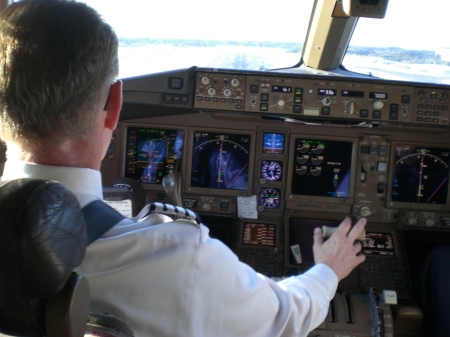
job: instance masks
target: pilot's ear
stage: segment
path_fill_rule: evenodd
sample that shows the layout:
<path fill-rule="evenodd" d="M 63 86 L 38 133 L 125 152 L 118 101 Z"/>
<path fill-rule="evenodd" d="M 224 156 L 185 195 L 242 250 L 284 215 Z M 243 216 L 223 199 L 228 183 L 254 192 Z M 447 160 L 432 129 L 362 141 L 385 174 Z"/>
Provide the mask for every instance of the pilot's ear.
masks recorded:
<path fill-rule="evenodd" d="M 122 81 L 118 80 L 111 84 L 110 88 L 107 102 L 104 108 L 107 112 L 105 120 L 105 127 L 113 131 L 117 126 L 118 121 L 122 105 Z"/>

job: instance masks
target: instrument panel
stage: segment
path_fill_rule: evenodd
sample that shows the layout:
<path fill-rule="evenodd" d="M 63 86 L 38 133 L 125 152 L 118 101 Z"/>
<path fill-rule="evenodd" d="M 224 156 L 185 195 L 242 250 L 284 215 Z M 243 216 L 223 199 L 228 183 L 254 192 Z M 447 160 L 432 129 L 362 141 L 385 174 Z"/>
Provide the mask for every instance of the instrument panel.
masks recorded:
<path fill-rule="evenodd" d="M 181 172 L 181 205 L 197 212 L 213 237 L 220 239 L 234 251 L 240 260 L 269 277 L 281 278 L 300 273 L 314 264 L 312 249 L 314 228 L 325 226 L 337 227 L 345 216 L 367 218 L 366 236 L 362 244 L 367 260 L 347 278 L 332 303 L 336 311 L 361 306 L 355 299 L 373 303 L 372 295 L 387 289 L 396 291 L 404 303 L 409 303 L 414 267 L 433 245 L 420 242 L 424 231 L 441 243 L 450 231 L 450 133 L 448 106 L 450 87 L 359 78 L 322 77 L 300 74 L 258 73 L 193 68 L 124 81 L 124 104 L 121 120 L 113 137 L 114 147 L 103 162 L 102 173 L 105 187 L 119 177 L 125 176 L 139 181 L 145 190 L 148 202 L 173 202 L 162 186 L 162 177 L 172 170 Z M 374 314 L 361 309 L 354 309 L 353 318 L 363 315 L 372 316 L 366 327 L 344 324 L 342 329 L 355 332 L 355 336 L 367 336 Z M 340 326 L 335 314 L 330 311 L 328 320 L 317 330 Z M 385 331 L 391 331 L 392 316 L 386 321 Z M 170 85 L 172 78 L 183 85 L 175 88 Z M 417 245 L 423 245 L 422 255 L 417 254 Z M 390 307 L 380 303 L 388 313 Z"/>
<path fill-rule="evenodd" d="M 304 77 L 239 75 L 230 73 L 223 73 L 204 71 L 198 71 L 195 89 L 195 108 L 234 111 L 240 111 L 250 113 L 267 113 L 298 118 L 342 119 L 346 121 L 379 123 L 380 122 L 403 123 L 415 125 L 426 125 L 449 126 L 449 99 L 450 89 L 443 87 L 435 87 L 429 88 L 419 85 L 409 85 L 379 81 L 351 81 L 335 78 L 312 78 Z"/>

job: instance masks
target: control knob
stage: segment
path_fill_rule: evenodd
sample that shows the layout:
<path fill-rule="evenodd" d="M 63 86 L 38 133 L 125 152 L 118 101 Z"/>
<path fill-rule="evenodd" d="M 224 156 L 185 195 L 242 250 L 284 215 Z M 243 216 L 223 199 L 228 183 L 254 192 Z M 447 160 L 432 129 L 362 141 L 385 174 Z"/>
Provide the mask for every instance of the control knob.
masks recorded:
<path fill-rule="evenodd" d="M 381 101 L 375 101 L 373 105 L 374 108 L 378 110 L 378 109 L 382 109 L 384 105 L 385 104 Z"/>
<path fill-rule="evenodd" d="M 365 206 L 363 207 L 361 207 L 360 211 L 360 215 L 364 217 L 370 216 L 372 213 L 370 208 Z"/>
<path fill-rule="evenodd" d="M 233 93 L 232 92 L 230 89 L 226 88 L 223 92 L 224 96 L 229 96 Z"/>
<path fill-rule="evenodd" d="M 213 88 L 209 88 L 208 90 L 208 94 L 212 96 L 216 94 L 216 90 Z"/>
<path fill-rule="evenodd" d="M 426 225 L 429 226 L 433 226 L 435 224 L 435 220 L 430 218 L 427 218 L 426 221 Z"/>
<path fill-rule="evenodd" d="M 238 79 L 235 78 L 231 80 L 231 85 L 235 87 L 239 86 L 240 82 Z"/>
<path fill-rule="evenodd" d="M 327 106 L 331 104 L 331 99 L 328 97 L 324 98 L 321 100 L 321 101 L 323 105 Z"/>
<path fill-rule="evenodd" d="M 283 108 L 285 104 L 285 103 L 284 99 L 281 99 L 281 98 L 277 100 L 276 105 L 281 108 Z"/>
<path fill-rule="evenodd" d="M 206 211 L 207 211 L 211 209 L 211 205 L 207 202 L 206 202 L 202 204 L 202 209 Z"/>

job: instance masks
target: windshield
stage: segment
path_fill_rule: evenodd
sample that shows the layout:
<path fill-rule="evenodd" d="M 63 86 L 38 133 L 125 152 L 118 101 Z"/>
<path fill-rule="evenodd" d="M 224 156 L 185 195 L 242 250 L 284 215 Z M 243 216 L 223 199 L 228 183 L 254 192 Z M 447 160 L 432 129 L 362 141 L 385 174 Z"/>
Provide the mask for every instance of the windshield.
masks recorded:
<path fill-rule="evenodd" d="M 356 26 L 345 57 L 342 63 L 346 69 L 386 79 L 448 84 L 450 83 L 450 41 L 446 36 L 448 29 L 448 16 L 450 5 L 449 1 L 435 0 L 429 0 L 422 4 L 402 1 L 390 1 L 385 18 L 379 19 L 360 18 Z"/>
<path fill-rule="evenodd" d="M 121 0 L 87 0 L 86 3 L 99 11 L 107 22 L 112 25 L 120 39 L 120 78 L 194 66 L 218 68 L 252 70 L 276 69 L 290 67 L 299 63 L 314 0 L 287 0 L 273 10 L 260 1 L 250 0 L 228 0 L 221 6 L 206 0 L 192 1 L 181 0 L 169 1 L 134 0 L 129 2 Z"/>

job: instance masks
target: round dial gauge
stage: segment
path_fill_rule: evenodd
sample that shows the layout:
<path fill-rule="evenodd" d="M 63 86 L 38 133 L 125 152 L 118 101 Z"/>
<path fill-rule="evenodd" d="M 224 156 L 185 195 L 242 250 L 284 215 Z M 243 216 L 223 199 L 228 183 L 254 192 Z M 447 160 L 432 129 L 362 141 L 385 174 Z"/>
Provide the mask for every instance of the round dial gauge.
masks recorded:
<path fill-rule="evenodd" d="M 282 161 L 263 160 L 261 163 L 261 177 L 267 180 L 268 181 L 281 181 L 282 179 L 282 171 L 283 173 L 282 166 Z"/>
<path fill-rule="evenodd" d="M 259 204 L 265 208 L 276 209 L 280 208 L 280 202 L 281 190 L 277 188 L 261 188 L 259 191 Z"/>

